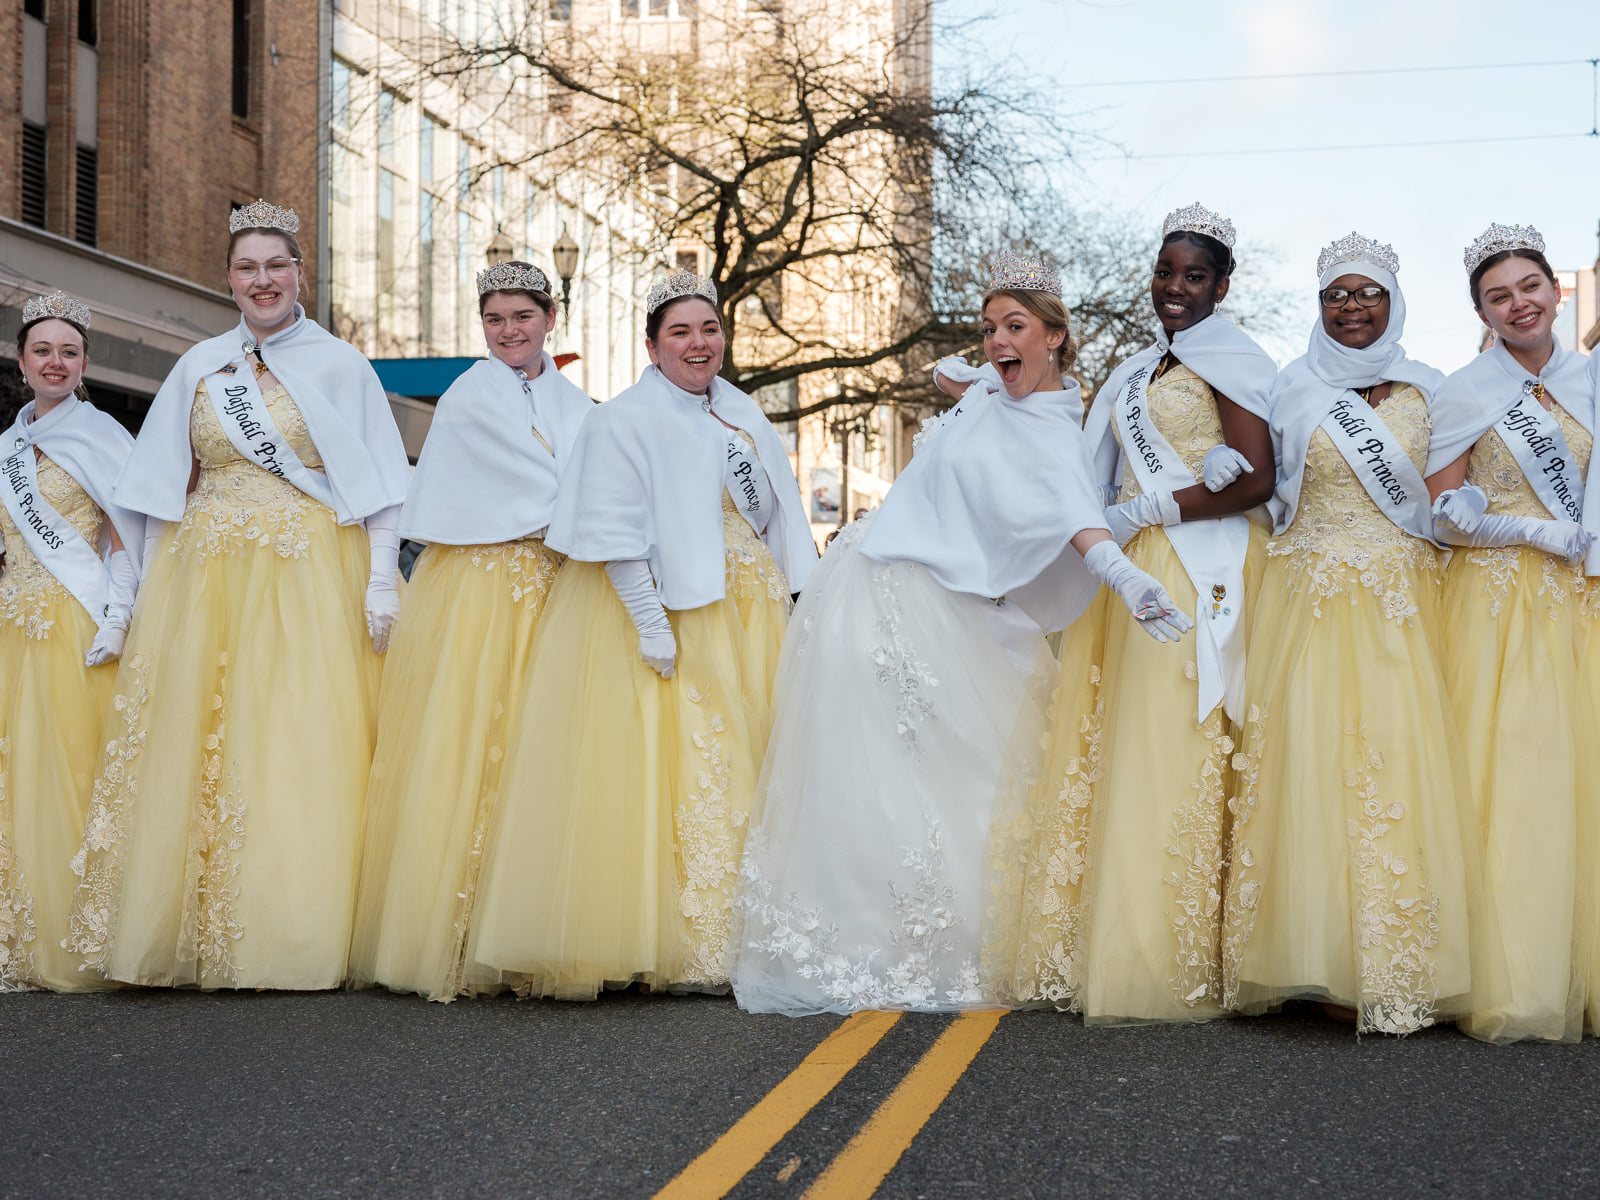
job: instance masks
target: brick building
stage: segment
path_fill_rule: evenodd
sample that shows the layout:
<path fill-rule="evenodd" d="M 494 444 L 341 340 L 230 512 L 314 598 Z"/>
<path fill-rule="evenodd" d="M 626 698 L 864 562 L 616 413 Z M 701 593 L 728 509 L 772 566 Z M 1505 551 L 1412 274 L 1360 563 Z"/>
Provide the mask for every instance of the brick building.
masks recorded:
<path fill-rule="evenodd" d="M 0 215 L 0 345 L 12 342 L 28 295 L 59 287 L 84 299 L 94 313 L 94 349 L 87 378 L 98 403 L 133 426 L 176 358 L 195 341 L 230 328 L 239 317 L 223 282 L 226 220 L 230 208 L 261 195 L 297 210 L 310 281 L 320 277 L 318 101 L 326 68 L 327 18 L 317 0 L 0 0 Z M 11 400 L 20 381 L 8 361 Z"/>

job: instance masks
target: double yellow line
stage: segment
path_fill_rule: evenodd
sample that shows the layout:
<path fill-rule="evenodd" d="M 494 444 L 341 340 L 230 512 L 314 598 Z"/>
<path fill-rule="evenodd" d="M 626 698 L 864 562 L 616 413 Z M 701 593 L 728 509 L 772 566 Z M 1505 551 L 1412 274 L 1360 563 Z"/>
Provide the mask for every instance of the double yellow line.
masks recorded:
<path fill-rule="evenodd" d="M 656 1195 L 656 1200 L 717 1200 L 729 1192 L 871 1051 L 898 1020 L 901 1014 L 870 1011 L 851 1015 L 796 1068 L 721 1137 Z M 967 1013 L 956 1018 L 808 1189 L 800 1200 L 865 1200 L 873 1194 L 991 1036 L 1003 1014 L 999 1010 Z"/>

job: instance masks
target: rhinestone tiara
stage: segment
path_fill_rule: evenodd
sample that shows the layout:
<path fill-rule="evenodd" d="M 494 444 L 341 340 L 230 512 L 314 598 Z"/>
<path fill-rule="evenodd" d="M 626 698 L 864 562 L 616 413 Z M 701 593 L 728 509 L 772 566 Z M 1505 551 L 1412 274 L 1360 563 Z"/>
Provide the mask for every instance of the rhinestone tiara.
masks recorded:
<path fill-rule="evenodd" d="M 990 290 L 1025 290 L 1045 292 L 1062 298 L 1062 286 L 1058 273 L 1041 260 L 1022 256 L 1007 250 L 999 253 L 991 270 Z"/>
<path fill-rule="evenodd" d="M 231 211 L 229 219 L 229 233 L 234 234 L 254 229 L 274 230 L 292 235 L 298 234 L 300 221 L 293 210 L 270 204 L 259 197 L 255 202 Z"/>
<path fill-rule="evenodd" d="M 59 290 L 49 295 L 31 298 L 23 305 L 22 322 L 26 324 L 46 318 L 57 318 L 66 320 L 75 324 L 85 331 L 91 327 L 90 311 L 82 302 Z"/>
<path fill-rule="evenodd" d="M 1167 215 L 1163 224 L 1162 234 L 1163 240 L 1174 232 L 1195 232 L 1214 238 L 1231 251 L 1236 241 L 1236 230 L 1231 220 L 1207 209 L 1197 202 L 1189 206 L 1175 210 Z"/>
<path fill-rule="evenodd" d="M 1332 266 L 1348 263 L 1364 263 L 1379 267 L 1393 276 L 1399 273 L 1399 261 L 1392 245 L 1382 244 L 1352 231 L 1349 235 L 1335 241 L 1321 251 L 1317 264 L 1317 274 L 1319 278 Z"/>
<path fill-rule="evenodd" d="M 501 262 L 493 265 L 477 274 L 476 281 L 479 296 L 496 291 L 526 291 L 550 294 L 549 280 L 539 268 L 530 264 L 514 262 Z"/>
<path fill-rule="evenodd" d="M 1469 275 L 1488 257 L 1502 251 L 1525 249 L 1544 254 L 1545 242 L 1538 230 L 1531 226 L 1494 224 L 1465 249 L 1463 259 L 1465 267 Z"/>
<path fill-rule="evenodd" d="M 684 267 L 655 280 L 648 292 L 646 303 L 647 315 L 655 312 L 664 305 L 676 299 L 691 296 L 700 296 L 716 306 L 718 300 L 716 288 L 710 279 Z"/>

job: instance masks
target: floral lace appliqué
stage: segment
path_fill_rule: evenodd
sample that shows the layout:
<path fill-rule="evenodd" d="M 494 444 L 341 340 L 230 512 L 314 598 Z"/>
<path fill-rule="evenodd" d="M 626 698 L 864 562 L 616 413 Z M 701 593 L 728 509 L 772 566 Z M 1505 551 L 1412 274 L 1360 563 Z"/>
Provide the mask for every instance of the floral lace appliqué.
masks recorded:
<path fill-rule="evenodd" d="M 775 901 L 773 884 L 758 867 L 765 846 L 754 841 L 747 849 L 742 874 L 741 903 L 751 930 L 759 923 L 764 935 L 746 940 L 745 948 L 788 963 L 799 977 L 815 982 L 825 999 L 848 1012 L 860 1009 L 920 1009 L 981 1004 L 985 1001 L 976 962 L 968 958 L 956 966 L 952 976 L 943 976 L 934 960 L 955 948 L 949 932 L 959 924 L 955 890 L 942 882 L 943 832 L 938 822 L 924 813 L 925 837 L 923 845 L 903 847 L 902 865 L 912 873 L 910 887 L 887 881 L 899 927 L 889 933 L 890 946 L 845 950 L 837 946 L 839 932 L 836 924 L 825 924 L 822 905 L 805 905 L 794 893 Z M 879 962 L 898 951 L 893 963 Z"/>
<path fill-rule="evenodd" d="M 888 611 L 875 622 L 879 640 L 868 652 L 875 667 L 874 679 L 877 685 L 897 690 L 896 731 L 913 755 L 920 751 L 919 737 L 922 724 L 934 715 L 935 706 L 929 693 L 940 685 L 928 664 L 919 657 L 904 629 L 896 579 L 898 563 L 873 565 L 873 584 Z"/>
<path fill-rule="evenodd" d="M 1220 706 L 1212 712 L 1200 730 L 1212 748 L 1202 763 L 1193 800 L 1174 809 L 1171 840 L 1165 852 L 1176 861 L 1163 882 L 1177 893 L 1169 917 L 1176 942 L 1175 972 L 1168 981 L 1175 995 L 1190 1007 L 1219 997 L 1221 991 L 1220 934 L 1223 876 L 1223 835 L 1227 796 L 1226 771 L 1235 745 L 1223 726 L 1224 714 Z"/>
<path fill-rule="evenodd" d="M 141 716 L 149 698 L 147 681 L 150 665 L 145 655 L 136 654 L 123 661 L 108 723 L 117 732 L 107 743 L 98 776 L 93 785 L 82 845 L 70 864 L 78 880 L 64 948 L 84 958 L 83 968 L 104 968 L 110 935 L 118 917 L 130 820 L 138 792 L 137 760 L 148 739 Z"/>
<path fill-rule="evenodd" d="M 4 507 L 0 505 L 0 533 L 3 537 L 4 564 L 0 569 L 0 622 L 20 627 L 27 638 L 46 641 L 55 627 L 54 612 L 62 605 L 77 604 L 77 600 L 34 555 Z M 66 470 L 46 457 L 38 459 L 37 476 L 40 494 L 91 546 L 97 546 L 103 517 L 91 497 Z"/>
<path fill-rule="evenodd" d="M 533 537 L 497 544 L 434 547 L 432 552 L 469 559 L 473 567 L 496 575 L 505 582 L 513 602 L 537 610 L 543 603 L 565 559 L 563 555 L 546 547 L 542 538 Z"/>
<path fill-rule="evenodd" d="M 1199 479 L 1205 454 L 1225 440 L 1213 390 L 1198 375 L 1180 362 L 1147 387 L 1147 404 L 1155 426 L 1179 455 L 1190 472 Z M 1120 495 L 1124 498 L 1137 496 L 1142 489 L 1130 463 L 1125 465 Z M 1121 436 L 1117 423 L 1112 421 L 1112 430 L 1120 446 Z"/>
<path fill-rule="evenodd" d="M 33 959 L 30 947 L 37 935 L 34 917 L 34 900 L 28 888 L 11 843 L 12 815 L 8 784 L 11 748 L 9 739 L 0 737 L 0 993 L 30 989 L 34 982 Z"/>
<path fill-rule="evenodd" d="M 1383 767 L 1382 755 L 1371 747 L 1364 718 L 1347 720 L 1344 734 L 1355 739 L 1358 765 L 1344 772 L 1344 786 L 1354 792 L 1361 814 L 1347 822 L 1356 886 L 1356 928 L 1360 983 L 1359 1030 L 1403 1035 L 1434 1024 L 1438 995 L 1438 966 L 1434 952 L 1439 942 L 1439 898 L 1430 885 L 1419 850 L 1411 857 L 1397 851 L 1387 839 L 1408 812 L 1400 799 L 1384 804 L 1377 786 L 1377 774 Z"/>
<path fill-rule="evenodd" d="M 1379 510 L 1329 435 L 1320 428 L 1314 431 L 1307 449 L 1304 480 L 1293 524 L 1282 536 L 1268 543 L 1268 555 L 1288 558 L 1290 588 L 1308 593 L 1315 617 L 1322 617 L 1321 601 L 1343 596 L 1356 605 L 1364 589 L 1376 598 L 1386 619 L 1411 625 L 1419 609 L 1414 592 L 1419 580 L 1436 587 L 1442 576 L 1438 550 L 1401 529 Z M 1424 395 L 1411 385 L 1400 385 L 1378 406 L 1382 419 L 1419 472 L 1425 469 L 1432 423 Z"/>
<path fill-rule="evenodd" d="M 1253 875 L 1258 862 L 1247 840 L 1250 821 L 1259 802 L 1259 769 L 1265 738 L 1267 713 L 1260 705 L 1251 704 L 1242 733 L 1242 746 L 1234 756 L 1235 793 L 1227 804 L 1233 822 L 1229 845 L 1222 941 L 1223 990 L 1222 1002 L 1225 1008 L 1237 1007 L 1241 965 L 1252 934 L 1261 892 L 1261 882 Z"/>
<path fill-rule="evenodd" d="M 1466 553 L 1466 561 L 1484 570 L 1483 594 L 1488 599 L 1491 617 L 1500 615 L 1517 583 L 1520 571 L 1537 566 L 1541 573 L 1538 594 L 1546 600 L 1548 617 L 1555 619 L 1568 600 L 1585 592 L 1583 571 L 1530 546 L 1477 549 Z M 1523 474 L 1520 465 L 1495 428 L 1490 430 L 1475 443 L 1468 462 L 1467 481 L 1481 488 L 1488 497 L 1488 513 L 1545 519 L 1551 516 Z M 1586 473 L 1592 449 L 1592 436 L 1557 402 L 1549 410 L 1561 429 L 1582 472 Z"/>
<path fill-rule="evenodd" d="M 680 865 L 679 907 L 690 928 L 688 971 L 693 973 L 692 982 L 716 986 L 728 984 L 727 954 L 732 926 L 732 895 L 740 868 L 741 832 L 749 814 L 730 803 L 731 769 L 722 744 L 727 722 L 714 708 L 710 685 L 686 686 L 684 696 L 703 711 L 702 726 L 692 737 L 702 763 L 693 788 L 673 814 Z"/>

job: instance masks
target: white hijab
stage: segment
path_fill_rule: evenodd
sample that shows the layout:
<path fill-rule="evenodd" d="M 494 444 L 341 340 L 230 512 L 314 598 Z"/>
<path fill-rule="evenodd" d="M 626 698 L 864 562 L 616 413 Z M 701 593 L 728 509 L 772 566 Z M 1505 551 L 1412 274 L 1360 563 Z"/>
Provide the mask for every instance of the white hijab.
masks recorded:
<path fill-rule="evenodd" d="M 541 372 L 525 386 L 515 370 L 493 355 L 473 364 L 441 395 L 398 522 L 401 536 L 421 542 L 457 545 L 496 544 L 532 535 L 550 524 L 560 475 L 568 460 L 580 426 L 596 405 L 581 389 L 561 375 L 548 352 L 543 354 Z M 551 443 L 548 450 L 532 432 L 535 427 Z"/>
<path fill-rule="evenodd" d="M 375 371 L 362 352 L 312 322 L 297 303 L 294 323 L 261 343 L 261 357 L 297 404 L 324 464 L 340 524 L 349 525 L 403 501 L 410 475 L 409 461 L 385 393 Z M 244 363 L 243 345 L 255 341 L 242 317 L 234 331 L 200 342 L 184 353 L 159 389 L 116 487 L 117 504 L 169 522 L 182 520 L 192 460 L 190 416 L 199 381 L 228 365 Z"/>
<path fill-rule="evenodd" d="M 142 571 L 145 517 L 112 501 L 115 483 L 134 447 L 134 437 L 114 419 L 76 396 L 70 396 L 41 418 L 34 419 L 35 401 L 29 400 L 0 442 L 0 458 L 9 458 L 13 453 L 32 444 L 71 475 L 107 517 L 137 569 Z M 110 551 L 109 532 L 102 530 L 102 543 L 96 548 L 103 557 Z"/>
<path fill-rule="evenodd" d="M 1264 420 L 1268 418 L 1270 392 L 1277 375 L 1277 364 L 1256 342 L 1224 316 L 1215 312 L 1169 339 L 1165 327 L 1158 327 L 1155 343 L 1122 362 L 1100 389 L 1086 419 L 1085 432 L 1093 449 L 1099 484 L 1113 487 L 1121 479 L 1121 453 L 1112 431 L 1112 411 L 1117 397 L 1125 388 L 1129 377 L 1140 367 L 1153 368 L 1169 350 L 1217 393 Z"/>
<path fill-rule="evenodd" d="M 646 368 L 638 382 L 589 414 L 580 428 L 559 487 L 546 538 L 548 546 L 579 561 L 647 560 L 666 608 L 683 612 L 724 599 L 726 571 L 722 503 L 726 477 L 727 423 L 751 435 L 779 507 L 761 535 L 784 574 L 791 593 L 802 589 L 818 557 L 786 448 L 759 405 L 745 393 L 721 378 L 713 379 L 708 399 L 678 389 L 653 365 Z"/>
<path fill-rule="evenodd" d="M 992 368 L 952 372 L 941 365 L 941 373 L 970 384 L 957 405 L 945 414 L 895 482 L 861 543 L 861 554 L 879 561 L 918 561 L 948 590 L 1015 602 L 1046 632 L 1065 628 L 1087 608 L 1099 585 L 1069 542 L 1081 530 L 1105 527 L 1101 495 L 1094 481 L 1094 462 L 1080 424 L 1083 409 L 1079 384 L 1074 380 L 1061 390 L 1041 391 L 1017 400 L 1006 392 Z"/>
<path fill-rule="evenodd" d="M 1444 379 L 1443 372 L 1407 357 L 1401 345 L 1407 306 L 1395 275 L 1375 264 L 1346 261 L 1329 266 L 1318 282 L 1319 291 L 1344 274 L 1359 274 L 1387 288 L 1391 297 L 1388 326 L 1372 345 L 1359 349 L 1347 348 L 1328 334 L 1319 318 L 1314 322 L 1307 354 L 1293 361 L 1280 373 L 1272 391 L 1270 423 L 1277 465 L 1277 489 L 1267 504 L 1280 534 L 1292 523 L 1303 484 L 1307 452 L 1312 435 L 1344 392 L 1387 382 L 1410 383 L 1423 393 L 1431 409 Z"/>

